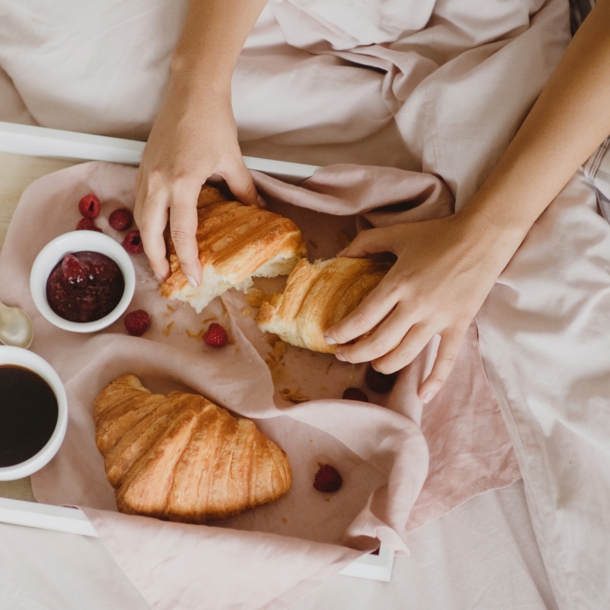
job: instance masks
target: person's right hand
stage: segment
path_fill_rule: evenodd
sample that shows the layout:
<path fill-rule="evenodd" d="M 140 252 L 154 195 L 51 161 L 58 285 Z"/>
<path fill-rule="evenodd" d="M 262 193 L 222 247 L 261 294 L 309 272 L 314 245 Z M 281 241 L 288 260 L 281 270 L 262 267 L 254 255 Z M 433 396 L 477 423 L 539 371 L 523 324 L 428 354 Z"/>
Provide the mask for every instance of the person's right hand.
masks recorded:
<path fill-rule="evenodd" d="M 258 195 L 251 176 L 244 163 L 238 143 L 236 126 L 232 111 L 230 90 L 219 90 L 205 83 L 182 83 L 174 81 L 159 112 L 144 151 L 136 182 L 134 215 L 141 234 L 144 250 L 159 281 L 166 279 L 170 271 L 163 235 L 170 211 L 170 223 L 171 235 L 181 267 L 191 285 L 199 285 L 203 279 L 196 240 L 197 218 L 197 201 L 202 185 L 214 174 L 223 178 L 236 198 L 246 204 L 265 204 Z"/>

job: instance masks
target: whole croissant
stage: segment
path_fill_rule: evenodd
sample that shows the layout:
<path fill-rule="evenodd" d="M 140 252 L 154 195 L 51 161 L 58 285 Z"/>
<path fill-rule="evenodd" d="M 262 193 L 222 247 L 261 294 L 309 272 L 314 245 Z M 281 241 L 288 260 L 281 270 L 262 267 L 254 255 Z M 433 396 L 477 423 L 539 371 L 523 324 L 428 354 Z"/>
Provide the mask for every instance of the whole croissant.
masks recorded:
<path fill-rule="evenodd" d="M 381 281 L 389 269 L 391 265 L 362 258 L 342 258 L 344 257 L 310 263 L 305 259 L 300 261 L 289 276 L 284 292 L 274 295 L 270 301 L 263 303 L 256 319 L 261 330 L 278 335 L 283 340 L 293 345 L 319 352 L 333 353 L 336 349 L 336 345 L 328 345 L 324 339 L 324 332 L 352 312 L 357 306 Z"/>
<path fill-rule="evenodd" d="M 250 420 L 235 418 L 227 411 L 199 395 L 174 391 L 167 396 L 150 393 L 136 376 L 127 374 L 115 379 L 97 397 L 94 404 L 97 446 L 103 456 L 107 478 L 114 488 L 118 507 L 121 512 L 151 516 L 179 522 L 202 523 L 210 519 L 222 519 L 239 513 L 246 509 L 275 500 L 287 492 L 291 484 L 291 470 L 285 453 L 261 433 Z"/>

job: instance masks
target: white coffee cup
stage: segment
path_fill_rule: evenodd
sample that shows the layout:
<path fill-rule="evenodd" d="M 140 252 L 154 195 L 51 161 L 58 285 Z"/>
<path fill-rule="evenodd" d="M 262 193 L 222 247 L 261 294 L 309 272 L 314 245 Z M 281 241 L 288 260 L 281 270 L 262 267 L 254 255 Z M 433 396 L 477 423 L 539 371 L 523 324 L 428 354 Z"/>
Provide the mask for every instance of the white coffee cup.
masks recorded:
<path fill-rule="evenodd" d="M 25 349 L 0 345 L 0 365 L 9 365 L 22 367 L 35 373 L 47 382 L 54 394 L 57 400 L 58 413 L 56 425 L 50 437 L 46 443 L 36 454 L 24 461 L 10 466 L 0 467 L 0 481 L 6 481 L 24 478 L 39 470 L 53 458 L 61 446 L 66 433 L 68 418 L 68 412 L 66 392 L 59 376 L 49 363 L 36 354 Z"/>

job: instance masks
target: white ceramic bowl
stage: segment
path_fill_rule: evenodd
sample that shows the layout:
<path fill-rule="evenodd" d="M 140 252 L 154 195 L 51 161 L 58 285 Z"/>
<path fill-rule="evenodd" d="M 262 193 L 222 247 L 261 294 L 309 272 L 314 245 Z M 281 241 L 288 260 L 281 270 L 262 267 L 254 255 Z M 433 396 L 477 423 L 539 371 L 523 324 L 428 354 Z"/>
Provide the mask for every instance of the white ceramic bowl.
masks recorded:
<path fill-rule="evenodd" d="M 135 270 L 129 255 L 121 245 L 109 236 L 95 231 L 81 230 L 63 234 L 49 242 L 40 252 L 34 262 L 30 276 L 30 289 L 35 305 L 43 316 L 54 325 L 65 330 L 82 333 L 89 333 L 98 331 L 112 324 L 125 312 L 131 301 L 135 288 Z M 46 288 L 48 277 L 57 264 L 66 254 L 84 251 L 92 251 L 106 255 L 117 263 L 124 277 L 125 289 L 121 299 L 113 311 L 104 317 L 94 321 L 81 323 L 69 321 L 56 314 L 49 306 L 46 295 Z"/>
<path fill-rule="evenodd" d="M 16 365 L 31 370 L 47 381 L 57 398 L 58 410 L 58 419 L 54 430 L 49 440 L 40 451 L 26 461 L 10 466 L 0 468 L 0 481 L 20 479 L 28 476 L 39 470 L 51 460 L 59 449 L 66 433 L 68 417 L 67 399 L 64 387 L 57 373 L 44 359 L 34 353 L 22 348 L 4 346 L 0 346 L 0 365 Z"/>

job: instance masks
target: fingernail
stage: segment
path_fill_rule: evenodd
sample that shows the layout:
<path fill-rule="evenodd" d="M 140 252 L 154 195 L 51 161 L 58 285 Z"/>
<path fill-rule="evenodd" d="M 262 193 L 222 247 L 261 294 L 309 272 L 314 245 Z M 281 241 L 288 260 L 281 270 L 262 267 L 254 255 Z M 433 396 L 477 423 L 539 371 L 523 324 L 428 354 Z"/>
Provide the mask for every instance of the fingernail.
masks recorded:
<path fill-rule="evenodd" d="M 345 248 L 336 254 L 336 258 L 339 258 L 343 256 L 347 250 L 347 248 Z"/>
<path fill-rule="evenodd" d="M 324 334 L 324 339 L 327 345 L 335 345 L 337 342 L 329 336 L 325 335 Z"/>
<path fill-rule="evenodd" d="M 197 287 L 198 285 L 198 284 L 194 278 L 189 275 L 186 275 L 188 281 L 191 287 Z"/>
<path fill-rule="evenodd" d="M 266 207 L 266 203 L 264 199 L 259 195 L 257 197 L 257 202 L 259 207 Z"/>
<path fill-rule="evenodd" d="M 335 355 L 338 360 L 342 362 L 347 362 L 346 358 L 340 353 L 336 353 Z"/>
<path fill-rule="evenodd" d="M 164 282 L 164 278 L 160 275 L 161 274 L 155 273 L 155 277 L 156 277 L 158 283 L 160 284 Z"/>
<path fill-rule="evenodd" d="M 434 392 L 430 391 L 427 391 L 422 397 L 422 402 L 427 403 L 434 397 Z"/>

